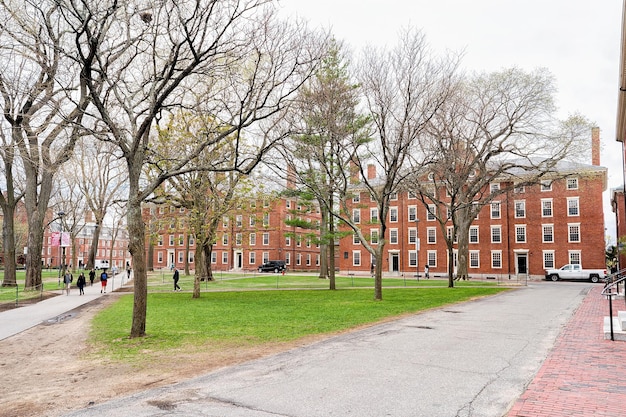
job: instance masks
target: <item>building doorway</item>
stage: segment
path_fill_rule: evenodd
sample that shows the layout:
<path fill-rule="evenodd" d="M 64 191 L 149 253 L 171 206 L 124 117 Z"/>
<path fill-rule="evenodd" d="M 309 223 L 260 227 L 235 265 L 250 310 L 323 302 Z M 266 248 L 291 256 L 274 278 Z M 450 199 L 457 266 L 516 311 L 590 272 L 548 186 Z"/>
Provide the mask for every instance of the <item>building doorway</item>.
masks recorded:
<path fill-rule="evenodd" d="M 236 251 L 235 254 L 235 269 L 240 270 L 243 268 L 243 253 L 240 251 Z"/>
<path fill-rule="evenodd" d="M 527 253 L 520 253 L 516 254 L 516 271 L 517 275 L 527 275 L 528 273 L 528 257 Z"/>
<path fill-rule="evenodd" d="M 390 253 L 390 271 L 393 272 L 399 272 L 399 253 L 395 252 L 396 253 Z"/>

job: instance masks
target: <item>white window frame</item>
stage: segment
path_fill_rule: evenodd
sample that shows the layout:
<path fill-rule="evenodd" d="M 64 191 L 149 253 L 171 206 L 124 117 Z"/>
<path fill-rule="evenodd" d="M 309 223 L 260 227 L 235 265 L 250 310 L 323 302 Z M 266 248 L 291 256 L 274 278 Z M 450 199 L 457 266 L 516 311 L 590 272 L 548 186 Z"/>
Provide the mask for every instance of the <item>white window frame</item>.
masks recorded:
<path fill-rule="evenodd" d="M 554 243 L 555 238 L 554 233 L 554 225 L 552 224 L 542 224 L 542 243 Z M 547 240 L 546 238 L 547 236 L 551 236 L 551 240 Z"/>
<path fill-rule="evenodd" d="M 223 251 L 222 254 L 222 264 L 228 264 L 228 251 Z"/>
<path fill-rule="evenodd" d="M 555 251 L 553 250 L 543 250 L 542 253 L 543 268 L 546 269 L 550 269 L 555 268 Z"/>
<path fill-rule="evenodd" d="M 352 219 L 355 224 L 360 224 L 361 217 L 360 212 L 361 210 L 357 208 L 354 208 L 352 211 Z"/>
<path fill-rule="evenodd" d="M 479 226 L 470 226 L 469 233 L 469 237 L 468 242 L 471 244 L 478 244 L 479 242 Z"/>
<path fill-rule="evenodd" d="M 250 251 L 249 254 L 249 265 L 255 265 L 256 263 L 256 255 L 254 251 Z"/>
<path fill-rule="evenodd" d="M 517 224 L 513 227 L 515 227 L 515 243 L 526 243 L 527 241 L 527 228 L 525 224 Z M 519 230 L 523 231 L 523 240 L 519 240 L 520 235 L 518 231 Z"/>
<path fill-rule="evenodd" d="M 566 189 L 569 190 L 577 190 L 579 186 L 579 184 L 578 177 L 571 177 L 566 179 Z"/>
<path fill-rule="evenodd" d="M 542 180 L 540 186 L 540 188 L 541 192 L 545 192 L 552 191 L 552 181 L 550 180 Z"/>
<path fill-rule="evenodd" d="M 417 206 L 413 205 L 409 206 L 408 206 L 407 210 L 408 214 L 408 221 L 413 222 L 415 222 L 417 219 Z"/>
<path fill-rule="evenodd" d="M 373 223 L 378 223 L 379 219 L 378 212 L 378 208 L 370 208 L 370 222 Z"/>
<path fill-rule="evenodd" d="M 379 229 L 375 228 L 377 229 L 371 229 L 370 232 L 370 244 L 374 245 L 378 245 L 379 243 Z"/>
<path fill-rule="evenodd" d="M 474 269 L 480 268 L 480 251 L 478 250 L 470 250 L 469 253 L 469 268 Z"/>
<path fill-rule="evenodd" d="M 501 217 L 501 202 L 499 201 L 493 201 L 490 206 L 490 218 L 493 219 L 500 219 Z"/>
<path fill-rule="evenodd" d="M 526 218 L 526 211 L 525 200 L 515 200 L 514 203 L 514 217 L 517 218 Z"/>
<path fill-rule="evenodd" d="M 249 246 L 255 246 L 256 244 L 256 234 L 255 232 L 251 232 L 249 235 Z"/>
<path fill-rule="evenodd" d="M 393 228 L 389 229 L 389 243 L 392 244 L 398 244 L 399 240 L 398 229 L 396 228 Z"/>
<path fill-rule="evenodd" d="M 437 243 L 436 232 L 437 227 L 427 227 L 427 243 L 430 244 L 435 244 Z"/>
<path fill-rule="evenodd" d="M 269 232 L 264 232 L 262 236 L 263 241 L 262 242 L 263 246 L 268 246 L 269 244 L 269 240 L 270 240 L 269 236 Z"/>
<path fill-rule="evenodd" d="M 428 206 L 427 213 L 426 218 L 427 216 L 427 221 L 436 221 L 436 213 L 437 213 L 435 204 L 429 204 Z"/>
<path fill-rule="evenodd" d="M 574 264 L 581 264 L 581 259 L 582 259 L 580 250 L 572 250 L 568 251 L 568 256 L 569 262 L 567 263 Z"/>
<path fill-rule="evenodd" d="M 541 217 L 547 218 L 548 217 L 553 217 L 553 199 L 551 198 L 549 199 L 541 199 Z"/>
<path fill-rule="evenodd" d="M 435 250 L 428 250 L 427 253 L 427 263 L 430 269 L 431 268 L 437 267 L 437 251 Z"/>
<path fill-rule="evenodd" d="M 582 241 L 581 234 L 581 230 L 580 223 L 568 223 L 568 242 L 571 243 L 579 243 Z M 578 239 L 576 240 L 572 240 L 572 232 L 575 228 Z"/>
<path fill-rule="evenodd" d="M 500 225 L 492 225 L 491 227 L 490 225 L 491 233 L 491 243 L 498 244 L 498 243 L 502 243 L 502 226 Z M 495 236 L 497 236 L 497 239 L 494 239 Z M 493 233 L 496 232 L 497 230 L 497 233 Z"/>
<path fill-rule="evenodd" d="M 417 241 L 417 228 L 415 227 L 411 227 L 409 228 L 408 229 L 408 234 L 407 232 L 408 238 L 408 243 L 411 244 L 415 244 Z"/>
<path fill-rule="evenodd" d="M 413 267 L 413 268 L 417 267 L 417 251 L 415 250 L 409 250 L 408 253 L 409 267 Z"/>
<path fill-rule="evenodd" d="M 398 221 L 398 207 L 396 206 L 389 208 L 389 219 L 390 223 L 397 223 Z"/>
<path fill-rule="evenodd" d="M 491 253 L 491 268 L 494 269 L 502 269 L 502 263 L 503 265 L 502 258 L 502 251 L 500 250 L 492 250 Z"/>
<path fill-rule="evenodd" d="M 570 217 L 576 217 L 580 216 L 580 206 L 579 197 L 568 197 L 567 200 L 567 216 Z"/>

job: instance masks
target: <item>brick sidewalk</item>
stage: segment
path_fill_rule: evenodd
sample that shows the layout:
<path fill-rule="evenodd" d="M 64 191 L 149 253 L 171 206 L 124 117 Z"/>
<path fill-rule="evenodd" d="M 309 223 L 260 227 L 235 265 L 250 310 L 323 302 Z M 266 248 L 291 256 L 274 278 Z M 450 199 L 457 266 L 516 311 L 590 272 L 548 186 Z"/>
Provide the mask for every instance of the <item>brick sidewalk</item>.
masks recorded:
<path fill-rule="evenodd" d="M 603 286 L 598 285 L 591 290 L 559 336 L 552 351 L 525 392 L 513 406 L 507 416 L 512 417 L 536 417 L 591 416 L 614 417 L 626 416 L 626 342 L 604 340 L 603 329 L 603 317 L 608 315 L 608 301 L 600 295 Z M 622 300 L 614 301 L 614 316 L 618 310 L 626 310 Z"/>

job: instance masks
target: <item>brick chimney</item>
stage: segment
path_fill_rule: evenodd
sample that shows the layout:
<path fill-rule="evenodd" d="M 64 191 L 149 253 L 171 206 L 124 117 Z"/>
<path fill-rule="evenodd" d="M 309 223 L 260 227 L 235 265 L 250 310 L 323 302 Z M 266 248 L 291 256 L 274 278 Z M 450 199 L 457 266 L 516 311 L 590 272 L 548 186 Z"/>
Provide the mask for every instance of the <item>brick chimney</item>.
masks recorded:
<path fill-rule="evenodd" d="M 349 163 L 349 167 L 350 181 L 351 184 L 358 184 L 359 182 L 359 169 L 355 162 L 351 160 Z"/>
<path fill-rule="evenodd" d="M 373 164 L 368 164 L 367 167 L 367 179 L 375 179 L 376 177 L 376 166 Z"/>
<path fill-rule="evenodd" d="M 593 127 L 591 130 L 591 136 L 592 140 L 591 153 L 592 165 L 599 166 L 600 164 L 600 127 Z"/>
<path fill-rule="evenodd" d="M 286 184 L 286 188 L 290 190 L 295 190 L 296 188 L 296 176 L 295 167 L 291 164 L 287 164 Z"/>

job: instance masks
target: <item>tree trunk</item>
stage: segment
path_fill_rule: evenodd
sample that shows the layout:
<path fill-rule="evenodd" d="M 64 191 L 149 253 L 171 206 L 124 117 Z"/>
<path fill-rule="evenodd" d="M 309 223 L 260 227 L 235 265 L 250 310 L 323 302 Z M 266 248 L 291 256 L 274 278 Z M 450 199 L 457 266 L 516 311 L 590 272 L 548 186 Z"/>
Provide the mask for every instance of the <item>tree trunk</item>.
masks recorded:
<path fill-rule="evenodd" d="M 134 273 L 134 299 L 132 323 L 130 337 L 133 338 L 145 336 L 146 327 L 147 305 L 147 278 L 145 244 L 145 227 L 142 216 L 141 209 L 141 200 L 138 196 L 139 173 L 135 173 L 129 172 L 129 195 L 127 219 L 129 238 L 129 248 L 132 258 Z M 136 164 L 135 171 L 140 171 L 142 164 Z"/>
<path fill-rule="evenodd" d="M 41 255 L 43 243 L 43 226 L 38 211 L 34 210 L 29 216 L 28 249 L 26 256 L 26 266 L 25 289 L 30 290 L 39 290 L 42 283 L 41 274 L 42 270 L 41 261 Z"/>
<path fill-rule="evenodd" d="M 449 289 L 454 287 L 454 248 L 452 244 L 448 244 L 448 285 Z"/>
<path fill-rule="evenodd" d="M 379 241 L 378 247 L 375 250 L 375 258 L 376 262 L 375 269 L 375 275 L 374 279 L 375 289 L 374 299 L 378 301 L 382 301 L 382 278 L 383 250 L 385 241 L 381 238 Z"/>
<path fill-rule="evenodd" d="M 464 280 L 468 279 L 469 248 L 469 230 L 471 225 L 471 221 L 467 215 L 461 215 L 457 217 L 457 224 L 458 250 L 457 254 L 458 258 L 457 263 L 457 280 Z"/>
<path fill-rule="evenodd" d="M 200 282 L 206 280 L 206 274 L 204 261 L 204 257 L 203 246 L 199 240 L 196 240 L 195 254 L 194 252 L 196 266 L 194 276 L 194 288 L 192 298 L 200 298 Z"/>
<path fill-rule="evenodd" d="M 6 205 L 3 209 L 4 216 L 2 230 L 3 237 L 4 271 L 4 278 L 2 286 L 7 287 L 13 287 L 17 286 L 16 277 L 16 260 L 15 237 L 14 221 L 15 209 L 13 205 Z"/>
<path fill-rule="evenodd" d="M 190 247 L 190 236 L 187 232 L 186 238 L 185 251 L 185 275 L 190 275 L 189 259 Z"/>
<path fill-rule="evenodd" d="M 88 254 L 88 259 L 86 269 L 90 270 L 95 267 L 95 261 L 96 253 L 98 246 L 99 238 L 101 227 L 101 221 L 97 219 L 95 225 L 91 243 Z"/>
<path fill-rule="evenodd" d="M 328 216 L 323 204 L 320 203 L 320 209 L 321 215 L 319 235 L 320 245 L 320 264 L 319 279 L 326 279 L 329 275 L 329 260 L 328 255 L 329 257 L 328 247 L 329 249 L 328 240 Z"/>
<path fill-rule="evenodd" d="M 329 276 L 330 284 L 329 288 L 332 290 L 336 290 L 335 267 L 335 244 L 334 246 L 335 233 L 334 220 L 329 214 L 328 219 L 328 237 L 330 241 L 328 248 L 328 254 Z M 330 212 L 332 212 L 332 198 L 330 204 Z"/>

